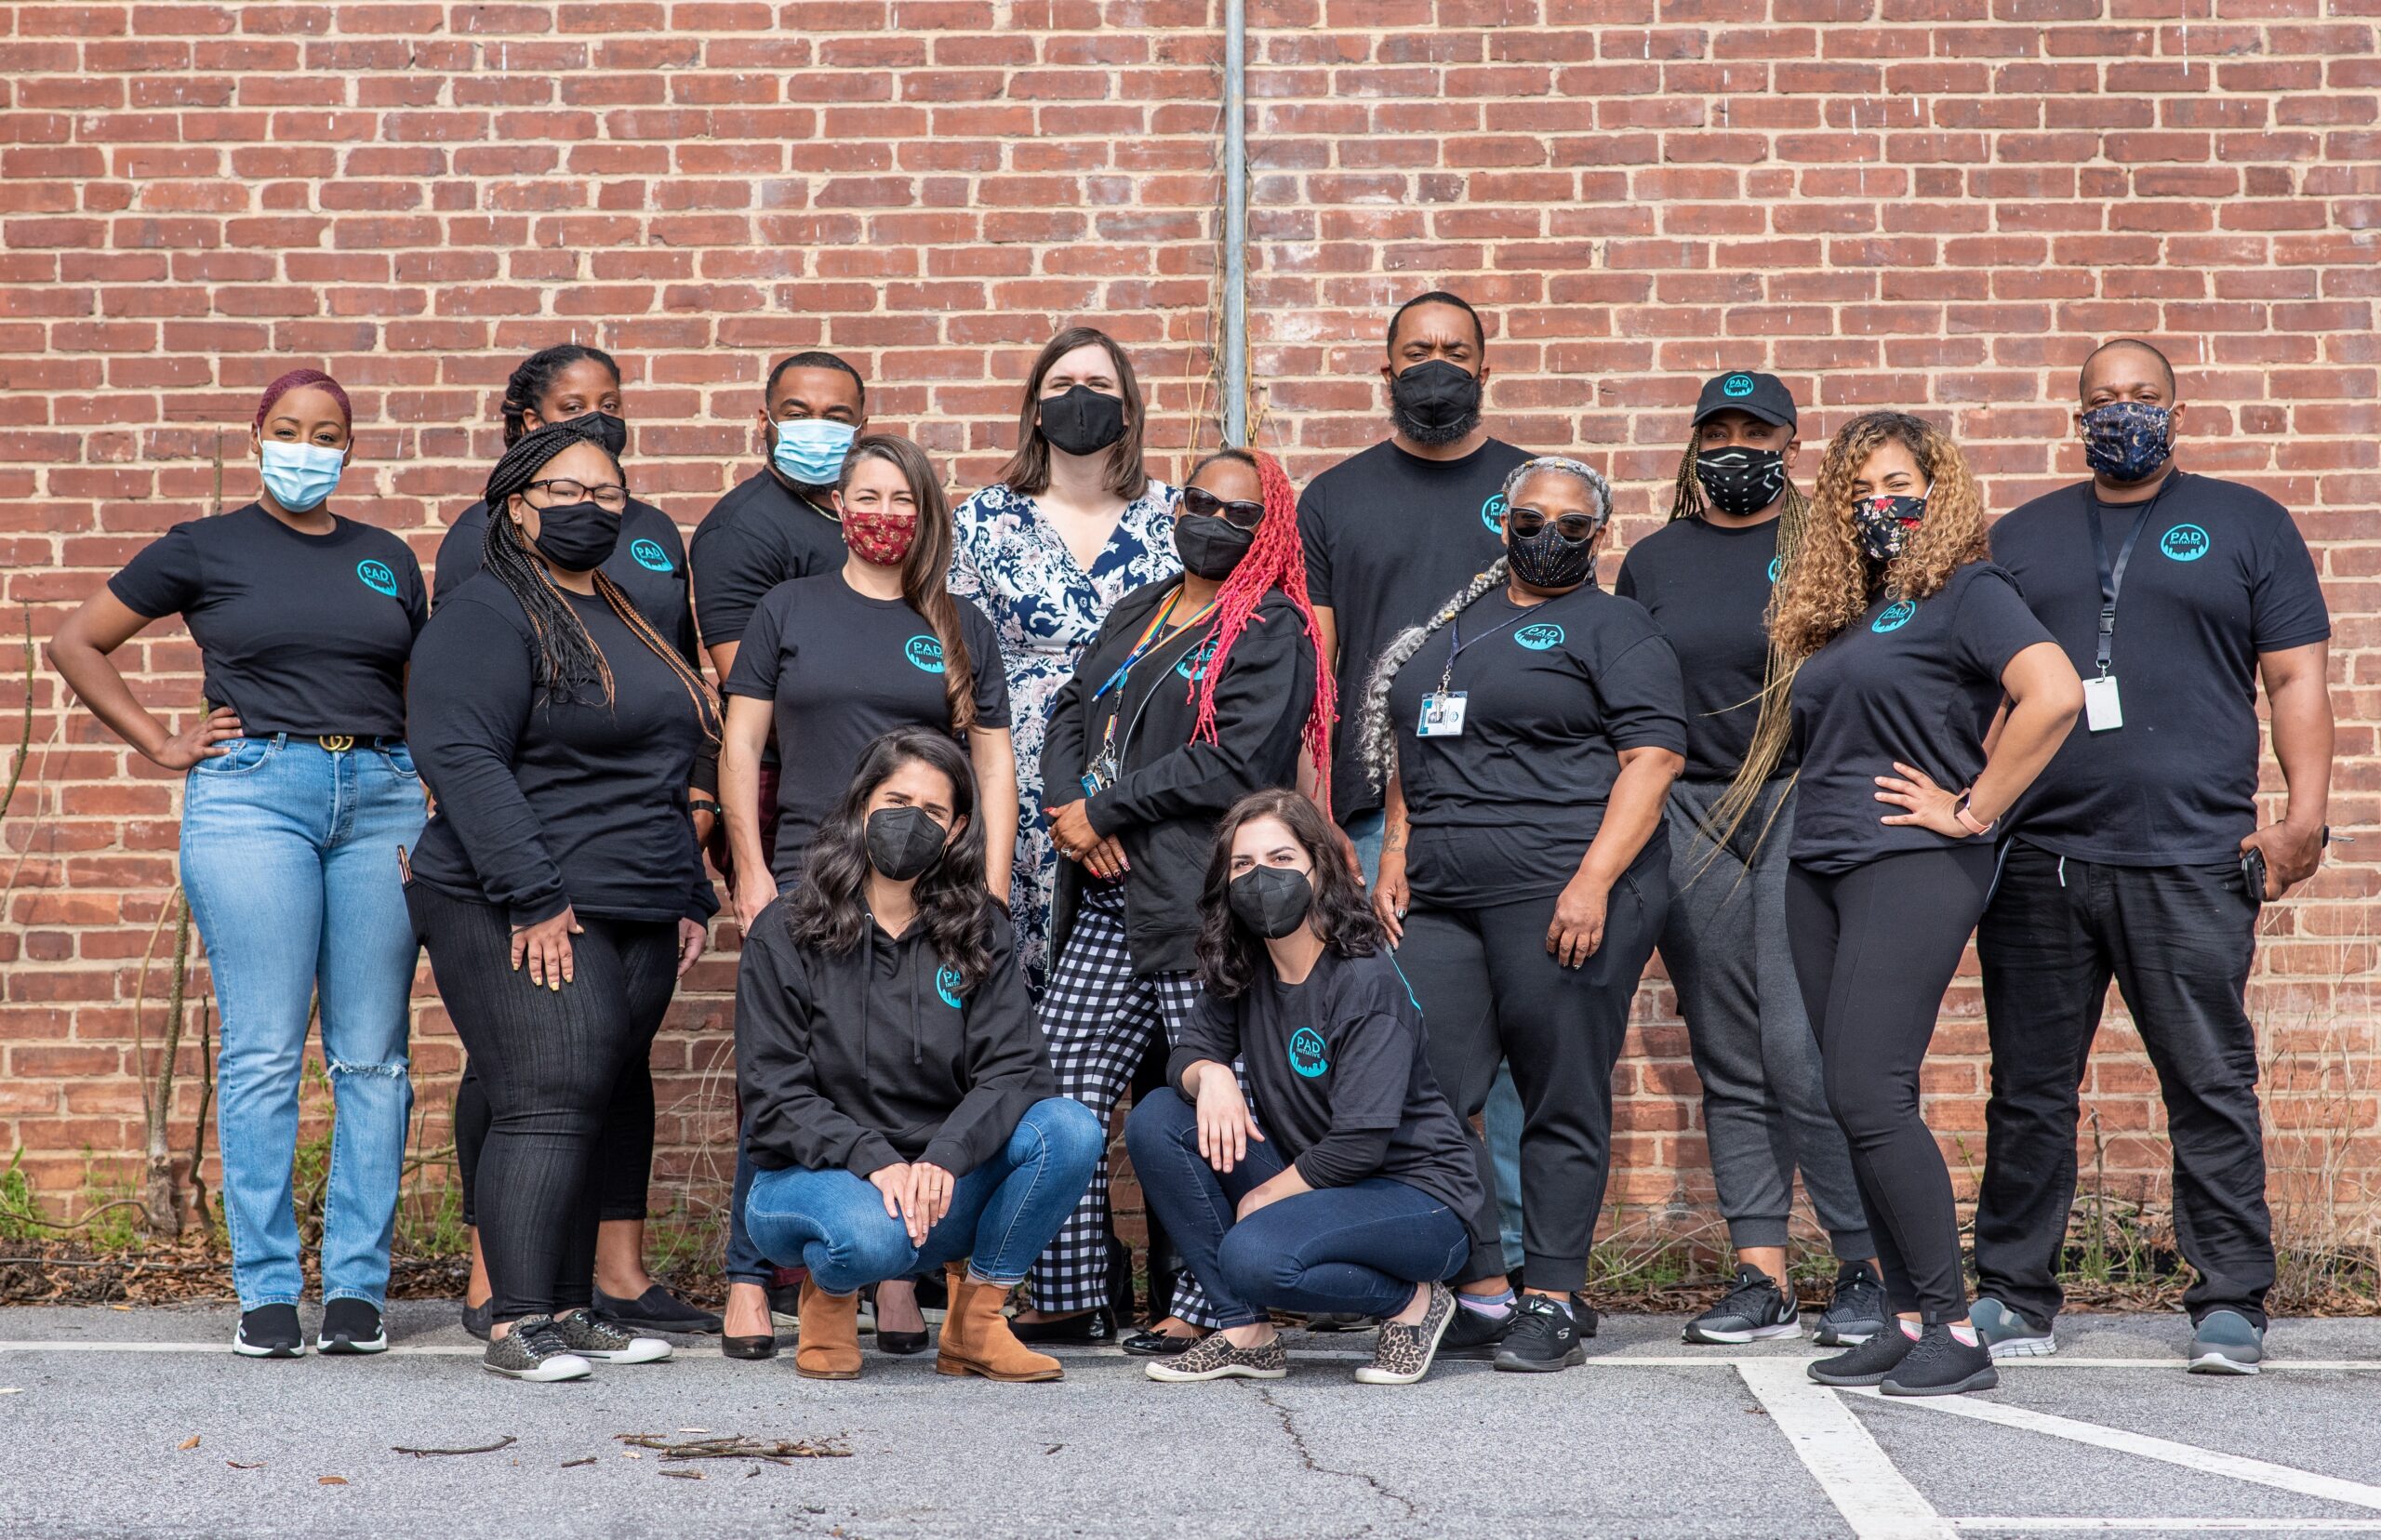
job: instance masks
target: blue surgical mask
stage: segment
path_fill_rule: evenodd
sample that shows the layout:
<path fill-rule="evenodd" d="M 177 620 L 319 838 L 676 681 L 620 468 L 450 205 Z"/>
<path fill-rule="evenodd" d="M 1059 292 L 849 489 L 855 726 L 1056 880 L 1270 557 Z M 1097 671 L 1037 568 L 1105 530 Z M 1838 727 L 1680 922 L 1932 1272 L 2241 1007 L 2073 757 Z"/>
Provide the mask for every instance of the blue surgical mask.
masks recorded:
<path fill-rule="evenodd" d="M 292 513 L 313 511 L 328 498 L 339 481 L 345 458 L 345 450 L 310 444 L 271 440 L 261 443 L 260 471 L 263 485 L 282 509 Z"/>
<path fill-rule="evenodd" d="M 807 487 L 831 487 L 838 482 L 846 455 L 857 432 L 852 425 L 823 418 L 804 418 L 775 423 L 777 436 L 772 457 L 776 469 L 790 481 Z"/>

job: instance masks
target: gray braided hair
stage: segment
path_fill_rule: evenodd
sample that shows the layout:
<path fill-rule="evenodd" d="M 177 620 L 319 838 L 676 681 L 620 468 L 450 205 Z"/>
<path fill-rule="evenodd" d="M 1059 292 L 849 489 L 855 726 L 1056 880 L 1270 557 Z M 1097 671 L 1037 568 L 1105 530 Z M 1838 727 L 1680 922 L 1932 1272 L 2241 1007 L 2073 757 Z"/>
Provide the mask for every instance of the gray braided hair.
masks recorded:
<path fill-rule="evenodd" d="M 1502 555 L 1443 604 L 1426 623 L 1398 632 L 1378 657 L 1368 676 L 1361 705 L 1360 763 L 1364 766 L 1373 792 L 1382 792 L 1395 767 L 1396 736 L 1390 724 L 1389 696 L 1394 677 L 1435 632 L 1508 577 L 1508 559 Z M 1539 456 L 1523 462 L 1509 474 L 1499 495 L 1499 503 L 1509 506 L 1514 493 L 1532 477 L 1545 471 L 1569 476 L 1588 489 L 1596 511 L 1596 528 L 1600 534 L 1612 512 L 1611 490 L 1603 475 L 1583 462 L 1565 456 Z"/>

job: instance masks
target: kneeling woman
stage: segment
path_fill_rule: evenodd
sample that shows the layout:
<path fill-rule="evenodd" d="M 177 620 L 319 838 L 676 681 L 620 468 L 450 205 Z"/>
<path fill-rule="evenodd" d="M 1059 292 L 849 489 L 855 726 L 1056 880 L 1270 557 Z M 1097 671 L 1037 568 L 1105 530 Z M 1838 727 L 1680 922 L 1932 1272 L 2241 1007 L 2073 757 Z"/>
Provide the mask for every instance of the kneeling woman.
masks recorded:
<path fill-rule="evenodd" d="M 747 936 L 738 990 L 738 1061 L 748 1154 L 760 1168 L 745 1203 L 746 1228 L 763 1255 L 782 1265 L 805 1265 L 795 1368 L 807 1378 L 857 1378 L 858 1289 L 946 1266 L 951 1295 L 937 1370 L 1008 1381 L 1061 1379 L 1060 1364 L 1016 1341 L 1001 1306 L 1086 1188 L 1104 1135 L 1097 1117 L 1059 1095 L 1017 962 L 1012 928 L 985 886 L 985 840 L 968 757 L 946 733 L 910 726 L 871 743 L 841 803 L 815 834 L 802 886 L 758 915 Z"/>
<path fill-rule="evenodd" d="M 1269 790 L 1244 798 L 1221 820 L 1200 905 L 1198 960 L 1205 991 L 1168 1064 L 1169 1085 L 1141 1101 L 1127 1122 L 1127 1144 L 1146 1198 L 1198 1280 L 1223 1327 L 1176 1357 L 1151 1361 L 1145 1372 L 1157 1381 L 1283 1377 L 1287 1361 L 1267 1311 L 1340 1312 L 1382 1319 L 1374 1361 L 1354 1374 L 1363 1384 L 1411 1384 L 1425 1375 L 1457 1307 L 1443 1281 L 1463 1269 L 1470 1253 L 1470 1220 L 1485 1204 L 1467 1134 L 1431 1077 L 1419 1012 L 1343 856 L 1336 830 L 1297 792 Z M 1253 1110 L 1232 1069 L 1244 1058 Z"/>

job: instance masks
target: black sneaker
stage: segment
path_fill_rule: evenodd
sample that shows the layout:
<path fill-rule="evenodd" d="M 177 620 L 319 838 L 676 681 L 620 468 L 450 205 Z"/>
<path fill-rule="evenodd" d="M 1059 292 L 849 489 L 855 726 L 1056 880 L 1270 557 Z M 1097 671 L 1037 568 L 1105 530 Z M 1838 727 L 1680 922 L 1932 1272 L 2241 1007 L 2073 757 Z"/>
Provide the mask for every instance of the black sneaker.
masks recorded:
<path fill-rule="evenodd" d="M 484 1368 L 490 1372 L 530 1382 L 546 1383 L 586 1378 L 592 1372 L 592 1364 L 565 1345 L 552 1316 L 533 1315 L 520 1318 L 506 1337 L 491 1340 L 483 1359 Z"/>
<path fill-rule="evenodd" d="M 464 1305 L 459 1313 L 460 1323 L 470 1335 L 484 1342 L 491 1341 L 491 1330 L 494 1319 L 493 1295 L 477 1306 Z"/>
<path fill-rule="evenodd" d="M 1537 1294 L 1524 1294 L 1517 1308 L 1511 1329 L 1495 1353 L 1494 1365 L 1499 1371 L 1541 1373 L 1555 1372 L 1583 1363 L 1586 1354 L 1576 1324 L 1567 1305 Z"/>
<path fill-rule="evenodd" d="M 1879 1275 L 1868 1262 L 1845 1263 L 1839 1270 L 1829 1303 L 1822 1313 L 1813 1336 L 1821 1346 L 1859 1346 L 1884 1329 L 1892 1314 Z"/>
<path fill-rule="evenodd" d="M 1921 1338 L 1878 1386 L 1884 1395 L 1901 1397 L 1942 1396 L 1995 1388 L 1999 1382 L 1989 1351 L 1981 1343 L 1972 1346 L 1956 1337 L 1948 1324 L 1924 1325 Z"/>
<path fill-rule="evenodd" d="M 327 1355 L 359 1355 L 384 1352 L 389 1346 L 381 1311 L 368 1301 L 344 1296 L 327 1301 L 318 1335 L 316 1350 Z"/>
<path fill-rule="evenodd" d="M 1771 1275 L 1749 1264 L 1737 1265 L 1735 1282 L 1724 1298 L 1686 1324 L 1682 1334 L 1685 1343 L 1736 1344 L 1801 1334 L 1798 1301 L 1781 1290 Z"/>
<path fill-rule="evenodd" d="M 593 1311 L 600 1318 L 629 1331 L 714 1335 L 722 1331 L 723 1317 L 686 1303 L 656 1282 L 633 1300 L 609 1295 L 598 1288 L 593 1291 Z"/>
<path fill-rule="evenodd" d="M 293 1359 L 303 1355 L 304 1340 L 297 1308 L 293 1304 L 264 1305 L 244 1312 L 235 1334 L 233 1352 L 254 1358 Z"/>
<path fill-rule="evenodd" d="M 1457 1311 L 1439 1345 L 1438 1359 L 1489 1361 L 1515 1325 L 1519 1313 L 1517 1302 L 1500 1317 L 1493 1318 L 1461 1304 L 1463 1296 L 1458 1293 Z"/>
<path fill-rule="evenodd" d="M 1805 1370 L 1809 1377 L 1819 1384 L 1834 1387 L 1862 1387 L 1881 1384 L 1915 1345 L 1900 1328 L 1899 1321 L 1889 1320 L 1885 1328 L 1848 1352 L 1810 1363 Z"/>

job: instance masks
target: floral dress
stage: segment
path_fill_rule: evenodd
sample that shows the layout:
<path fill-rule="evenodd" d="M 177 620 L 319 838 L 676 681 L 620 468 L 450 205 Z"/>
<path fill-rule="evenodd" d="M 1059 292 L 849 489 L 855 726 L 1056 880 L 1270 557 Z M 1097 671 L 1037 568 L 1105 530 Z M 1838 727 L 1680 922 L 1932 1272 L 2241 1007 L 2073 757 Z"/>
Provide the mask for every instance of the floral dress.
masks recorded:
<path fill-rule="evenodd" d="M 1018 841 L 1013 871 L 1011 912 L 1030 986 L 1037 998 L 1045 977 L 1057 856 L 1045 816 L 1040 764 L 1052 703 L 1111 608 L 1124 594 L 1145 584 L 1178 576 L 1180 568 L 1171 535 L 1177 489 L 1152 478 L 1141 496 L 1127 504 L 1102 551 L 1086 573 L 1057 532 L 1040 516 L 1033 498 L 1002 485 L 987 486 L 956 509 L 951 591 L 972 600 L 991 618 L 999 633 L 1010 699 L 1019 803 Z M 1080 791 L 1059 788 L 1057 802 L 1072 801 Z"/>

